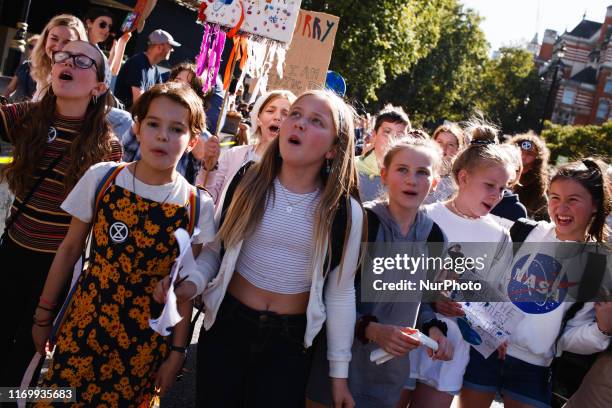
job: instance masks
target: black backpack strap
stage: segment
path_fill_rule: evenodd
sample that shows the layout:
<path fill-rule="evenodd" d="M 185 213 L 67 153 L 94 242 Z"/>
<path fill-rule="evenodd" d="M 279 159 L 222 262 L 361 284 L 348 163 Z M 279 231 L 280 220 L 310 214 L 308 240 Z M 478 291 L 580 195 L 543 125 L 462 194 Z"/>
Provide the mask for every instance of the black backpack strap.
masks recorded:
<path fill-rule="evenodd" d="M 558 342 L 564 331 L 568 322 L 575 317 L 577 313 L 581 310 L 585 303 L 591 300 L 596 296 L 601 284 L 605 271 L 607 258 L 604 254 L 593 253 L 589 252 L 588 255 L 587 262 L 584 271 L 578 290 L 577 301 L 569 308 L 563 317 L 561 324 L 561 328 L 556 340 L 556 344 Z"/>
<path fill-rule="evenodd" d="M 218 229 L 220 229 L 223 224 L 226 215 L 230 205 L 233 199 L 234 194 L 238 186 L 242 180 L 244 176 L 248 170 L 255 162 L 249 161 L 242 166 L 236 173 L 230 182 L 226 191 L 222 205 L 221 214 Z M 220 258 L 222 259 L 224 255 L 225 251 L 225 247 L 221 243 L 220 254 Z"/>
<path fill-rule="evenodd" d="M 329 264 L 329 268 L 327 272 L 330 272 L 340 265 L 344 249 L 344 245 L 347 234 L 348 224 L 351 207 L 350 198 L 347 197 L 340 202 L 337 210 L 334 216 L 330 238 L 331 256 L 331 260 Z M 324 265 L 327 266 L 329 259 L 329 254 L 325 257 Z"/>
<path fill-rule="evenodd" d="M 367 219 L 367 239 L 369 243 L 375 243 L 376 239 L 380 225 L 380 221 L 377 215 L 371 209 L 365 208 Z"/>
<path fill-rule="evenodd" d="M 509 232 L 513 243 L 523 243 L 534 228 L 538 225 L 536 221 L 531 220 L 524 218 L 519 218 L 512 226 Z M 513 245 L 513 256 L 517 252 L 521 245 Z"/>
<path fill-rule="evenodd" d="M 59 163 L 63 158 L 66 152 L 63 152 L 55 158 L 49 165 L 40 175 L 36 180 L 28 193 L 21 202 L 22 203 L 17 204 L 15 199 L 16 209 L 15 213 L 6 220 L 5 225 L 4 232 L 0 241 L 1 243 L 5 236 L 8 236 L 8 232 L 17 218 L 23 211 L 35 192 L 46 177 L 50 175 L 52 171 Z"/>
<path fill-rule="evenodd" d="M 578 312 L 583 308 L 585 302 L 575 302 L 566 312 L 563 317 L 561 324 L 560 329 L 555 341 L 555 351 L 559 341 L 562 336 L 565 329 L 569 321 L 575 317 Z"/>
<path fill-rule="evenodd" d="M 590 301 L 597 296 L 597 294 L 601 286 L 607 264 L 607 259 L 606 255 L 597 253 L 589 252 L 588 254 L 587 261 L 581 281 L 578 290 L 577 299 L 582 302 Z"/>
<path fill-rule="evenodd" d="M 223 223 L 228 209 L 232 201 L 235 192 L 238 186 L 242 180 L 247 171 L 255 162 L 251 161 L 244 164 L 236 173 L 230 182 L 226 191 L 222 205 L 222 210 L 219 225 L 219 229 Z"/>
<path fill-rule="evenodd" d="M 436 222 L 433 222 L 430 232 L 427 238 L 427 243 L 444 243 L 445 241 L 444 235 L 442 230 Z M 443 245 L 435 245 L 429 249 L 433 249 L 432 254 L 429 256 L 436 257 L 441 257 L 443 249 Z"/>

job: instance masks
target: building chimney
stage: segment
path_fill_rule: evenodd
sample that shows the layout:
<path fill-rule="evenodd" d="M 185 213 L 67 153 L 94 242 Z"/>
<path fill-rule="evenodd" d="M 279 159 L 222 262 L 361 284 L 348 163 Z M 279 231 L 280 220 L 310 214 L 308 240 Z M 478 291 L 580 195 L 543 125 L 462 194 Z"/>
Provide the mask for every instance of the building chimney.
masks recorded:
<path fill-rule="evenodd" d="M 553 47 L 557 39 L 557 32 L 554 30 L 546 29 L 544 35 L 541 48 L 540 49 L 538 58 L 543 61 L 547 61 L 551 59 L 553 54 Z"/>
<path fill-rule="evenodd" d="M 605 40 L 608 28 L 612 26 L 612 5 L 607 7 L 606 16 L 603 24 L 602 25 L 599 41 L 600 42 L 606 41 Z"/>

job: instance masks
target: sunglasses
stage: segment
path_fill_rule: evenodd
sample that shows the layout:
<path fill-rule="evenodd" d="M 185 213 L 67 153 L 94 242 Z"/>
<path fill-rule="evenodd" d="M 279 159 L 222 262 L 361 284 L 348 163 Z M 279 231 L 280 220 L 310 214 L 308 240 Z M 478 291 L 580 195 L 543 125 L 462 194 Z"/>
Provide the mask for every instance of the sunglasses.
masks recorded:
<path fill-rule="evenodd" d="M 534 150 L 534 147 L 532 142 L 527 140 L 523 140 L 525 141 L 517 142 L 517 146 L 519 146 L 522 150 L 529 151 L 531 151 L 530 152 Z"/>
<path fill-rule="evenodd" d="M 101 21 L 98 26 L 99 26 L 100 29 L 106 29 L 108 26 L 109 30 L 112 29 L 113 25 L 110 23 L 105 22 L 107 21 Z"/>
<path fill-rule="evenodd" d="M 97 64 L 95 60 L 83 54 L 72 54 L 66 51 L 57 51 L 52 54 L 52 59 L 54 63 L 62 63 L 70 59 L 72 59 L 74 66 L 80 69 L 88 69 L 95 65 L 97 70 Z"/>

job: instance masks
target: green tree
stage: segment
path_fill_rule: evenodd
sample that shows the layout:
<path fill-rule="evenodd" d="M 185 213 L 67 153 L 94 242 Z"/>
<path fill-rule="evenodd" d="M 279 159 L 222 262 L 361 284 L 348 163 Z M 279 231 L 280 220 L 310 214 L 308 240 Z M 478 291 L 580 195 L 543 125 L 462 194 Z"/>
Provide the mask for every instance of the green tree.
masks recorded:
<path fill-rule="evenodd" d="M 583 157 L 592 156 L 600 156 L 609 163 L 612 158 L 612 121 L 608 121 L 600 126 L 593 125 L 583 126 L 565 126 L 552 124 L 547 120 L 542 135 L 551 152 L 551 161 L 555 163 L 559 156 L 563 156 L 571 160 Z"/>
<path fill-rule="evenodd" d="M 438 42 L 442 22 L 441 11 L 448 4 L 457 0 L 336 0 L 332 1 L 306 0 L 302 4 L 303 8 L 316 11 L 321 11 L 341 17 L 330 68 L 338 72 L 346 78 L 349 96 L 366 102 L 376 100 L 376 91 L 385 81 L 409 70 L 422 58 L 426 56 Z"/>
<path fill-rule="evenodd" d="M 479 87 L 483 73 L 483 67 L 487 62 L 488 47 L 484 34 L 479 26 L 481 19 L 473 10 L 465 9 L 457 1 L 451 1 L 439 10 L 441 21 L 441 31 L 439 41 L 430 53 L 419 61 L 409 72 L 400 75 L 385 84 L 379 92 L 380 103 L 375 107 L 380 109 L 382 102 L 388 102 L 405 107 L 415 123 L 430 126 L 444 119 L 458 121 L 465 119 L 474 111 L 479 95 Z"/>
<path fill-rule="evenodd" d="M 501 126 L 504 133 L 512 134 L 526 131 L 530 129 L 538 129 L 546 98 L 546 90 L 541 81 L 531 53 L 521 48 L 508 48 L 500 49 L 498 57 L 490 60 L 486 65 L 482 79 L 477 106 L 492 120 Z"/>

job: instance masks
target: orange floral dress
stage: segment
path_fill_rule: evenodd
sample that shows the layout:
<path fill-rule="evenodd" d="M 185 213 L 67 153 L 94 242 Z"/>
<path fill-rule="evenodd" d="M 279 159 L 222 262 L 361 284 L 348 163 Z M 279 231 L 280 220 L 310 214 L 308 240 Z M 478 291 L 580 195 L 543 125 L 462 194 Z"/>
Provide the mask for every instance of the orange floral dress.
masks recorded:
<path fill-rule="evenodd" d="M 163 337 L 149 328 L 149 318 L 159 316 L 163 307 L 151 298 L 157 282 L 169 274 L 172 264 L 179 252 L 173 232 L 179 228 L 190 229 L 188 208 L 179 205 L 159 203 L 139 196 L 113 183 L 101 198 L 94 222 L 89 266 L 78 279 L 63 321 L 59 329 L 52 363 L 44 381 L 44 387 L 76 387 L 76 402 L 71 406 L 90 407 L 132 407 L 151 397 L 153 392 L 154 373 L 167 354 L 167 346 Z"/>

